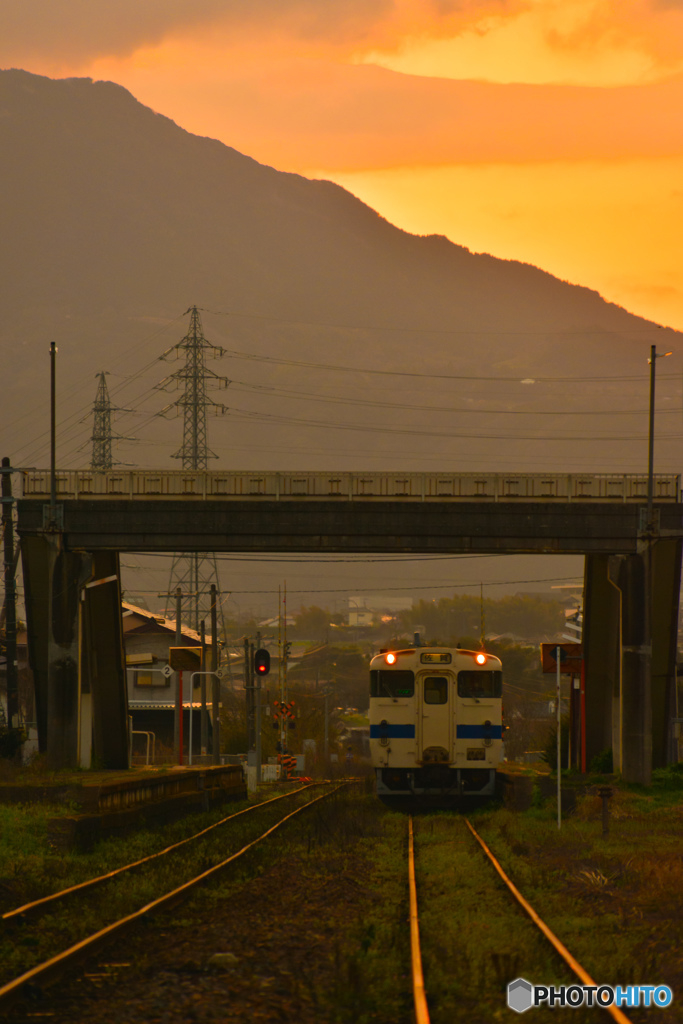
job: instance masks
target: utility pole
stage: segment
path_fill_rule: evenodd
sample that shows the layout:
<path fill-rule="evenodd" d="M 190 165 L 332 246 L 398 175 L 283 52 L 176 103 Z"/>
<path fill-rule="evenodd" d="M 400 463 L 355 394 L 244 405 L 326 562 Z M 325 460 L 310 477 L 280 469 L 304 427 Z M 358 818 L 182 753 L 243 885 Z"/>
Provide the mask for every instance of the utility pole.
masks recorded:
<path fill-rule="evenodd" d="M 174 754 L 176 759 L 180 758 L 180 763 L 182 763 L 182 717 L 183 713 L 182 702 L 182 672 L 177 672 L 175 701 L 174 724 Z M 180 587 L 176 587 L 176 615 L 175 646 L 178 647 L 182 646 L 182 628 L 181 624 L 182 606 L 182 592 Z"/>
<path fill-rule="evenodd" d="M 256 783 L 260 786 L 261 780 L 261 768 L 262 756 L 261 699 L 262 685 L 260 673 L 254 672 L 253 653 L 252 655 L 252 687 L 254 684 L 254 677 L 258 678 L 258 682 L 253 692 L 254 702 L 254 744 L 256 764 Z M 255 650 L 260 650 L 262 644 L 260 630 L 256 635 Z"/>
<path fill-rule="evenodd" d="M 208 445 L 206 420 L 207 410 L 216 416 L 226 413 L 226 406 L 211 399 L 208 394 L 209 388 L 228 389 L 229 380 L 216 374 L 206 366 L 206 358 L 221 358 L 226 353 L 222 347 L 210 344 L 204 337 L 199 310 L 195 305 L 187 311 L 190 315 L 189 329 L 183 339 L 163 354 L 162 358 L 185 357 L 184 365 L 157 385 L 161 390 L 182 389 L 181 397 L 161 411 L 162 416 L 172 411 L 183 416 L 183 443 L 172 457 L 181 460 L 183 469 L 195 471 L 207 469 L 209 459 L 218 458 Z M 206 617 L 209 611 L 208 597 L 211 583 L 220 583 L 215 553 L 174 554 L 167 594 L 167 607 L 176 586 L 181 585 L 184 596 L 183 607 L 185 622 L 198 632 L 201 618 Z"/>
<path fill-rule="evenodd" d="M 202 656 L 202 674 L 200 678 L 201 707 L 200 718 L 200 748 L 202 757 L 207 754 L 208 746 L 208 725 L 206 673 L 206 655 L 205 622 L 202 618 L 200 625 L 200 629 Z"/>
<path fill-rule="evenodd" d="M 10 458 L 4 457 L 2 461 L 2 520 L 4 544 L 5 632 L 7 702 L 7 723 L 10 728 L 16 728 L 19 724 L 18 678 L 16 639 L 16 592 L 14 544 L 13 505 Z"/>
<path fill-rule="evenodd" d="M 253 657 L 253 645 L 248 637 L 245 636 L 243 641 L 244 649 L 244 672 L 245 694 L 246 727 L 247 731 L 247 749 L 248 765 L 251 766 L 253 751 L 254 753 L 253 718 L 253 679 L 252 675 Z"/>
<path fill-rule="evenodd" d="M 57 504 L 56 455 L 56 367 L 57 347 L 55 342 L 50 342 L 50 504 L 43 507 L 43 528 L 51 534 L 55 534 L 63 529 L 63 506 Z"/>
<path fill-rule="evenodd" d="M 650 786 L 652 776 L 652 653 L 653 631 L 653 576 L 654 546 L 659 536 L 660 527 L 659 516 L 654 513 L 654 455 L 655 433 L 655 393 L 656 359 L 670 356 L 673 352 L 657 353 L 656 346 L 652 344 L 649 358 L 650 370 L 648 442 L 648 474 L 646 520 L 644 531 L 641 535 L 644 587 L 642 644 L 640 654 L 641 672 L 638 715 L 642 738 L 636 759 L 629 757 L 625 774 L 627 780 Z"/>
<path fill-rule="evenodd" d="M 212 583 L 210 587 L 211 640 L 211 669 L 214 674 L 212 678 L 212 698 L 213 730 L 212 763 L 216 765 L 220 764 L 220 680 L 215 674 L 218 668 L 217 606 L 216 602 L 217 596 L 216 585 Z"/>
<path fill-rule="evenodd" d="M 284 626 L 284 642 L 282 639 L 282 629 L 283 619 L 281 602 L 279 596 L 279 624 L 278 643 L 280 656 L 279 661 L 280 702 L 281 712 L 283 710 L 286 702 L 286 671 L 287 655 L 286 632 L 286 589 L 285 591 Z M 287 725 L 285 716 L 281 713 L 280 717 L 280 762 L 283 767 L 282 775 L 286 777 L 284 769 L 285 764 L 283 757 L 287 752 L 286 731 Z"/>

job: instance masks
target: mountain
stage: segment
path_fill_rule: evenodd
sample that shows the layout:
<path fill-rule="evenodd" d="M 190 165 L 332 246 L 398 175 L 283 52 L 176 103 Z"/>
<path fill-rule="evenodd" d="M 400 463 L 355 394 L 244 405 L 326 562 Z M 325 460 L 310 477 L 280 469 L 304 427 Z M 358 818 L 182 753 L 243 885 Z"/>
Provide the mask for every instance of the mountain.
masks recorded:
<path fill-rule="evenodd" d="M 141 440 L 122 449 L 124 461 L 178 468 L 167 457 L 180 446 L 180 425 L 150 419 L 170 399 L 150 390 L 169 371 L 154 360 L 186 331 L 185 309 L 194 303 L 202 309 L 206 336 L 240 355 L 211 366 L 237 383 L 221 398 L 231 411 L 209 429 L 220 466 L 421 468 L 438 464 L 446 468 L 644 469 L 649 344 L 669 344 L 674 336 L 604 300 L 595 291 L 563 282 L 533 266 L 472 253 L 440 236 L 419 237 L 401 231 L 339 186 L 266 167 L 217 141 L 192 135 L 143 105 L 119 85 L 82 79 L 53 80 L 18 70 L 0 71 L 0 269 L 5 396 L 0 417 L 4 453 L 26 464 L 47 462 L 48 343 L 59 345 L 60 465 L 88 464 L 89 409 L 95 396 L 95 374 L 102 369 L 136 376 L 120 403 L 141 413 L 120 430 Z M 523 378 L 594 377 L 638 377 L 636 382 L 519 384 Z M 325 372 L 291 362 L 346 365 L 357 372 Z M 416 378 L 363 373 L 386 369 L 429 376 Z M 513 378 L 509 381 L 459 382 L 457 376 Z M 611 409 L 628 414 L 616 419 L 602 415 Z M 623 435 L 638 437 L 637 446 L 618 440 Z M 667 466 L 677 456 L 666 447 Z M 112 375 L 110 387 L 126 383 Z"/>

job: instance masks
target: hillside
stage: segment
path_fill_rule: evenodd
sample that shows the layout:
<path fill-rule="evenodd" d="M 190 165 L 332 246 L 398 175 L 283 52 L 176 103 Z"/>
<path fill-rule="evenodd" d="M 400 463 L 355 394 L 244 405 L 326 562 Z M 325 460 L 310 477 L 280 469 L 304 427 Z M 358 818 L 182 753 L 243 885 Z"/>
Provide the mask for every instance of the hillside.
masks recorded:
<path fill-rule="evenodd" d="M 46 448 L 25 443 L 47 425 L 48 342 L 58 342 L 62 409 L 86 411 L 94 398 L 96 371 L 134 372 L 182 337 L 186 319 L 154 334 L 192 304 L 232 316 L 203 315 L 207 337 L 234 350 L 285 359 L 434 374 L 433 384 L 420 382 L 419 413 L 379 412 L 369 406 L 322 408 L 311 399 L 229 392 L 232 413 L 211 427 L 211 442 L 223 465 L 334 465 L 362 465 L 371 454 L 375 468 L 419 468 L 427 457 L 463 470 L 478 459 L 489 468 L 597 465 L 594 437 L 605 431 L 605 421 L 589 415 L 605 408 L 646 408 L 646 359 L 651 341 L 670 345 L 673 332 L 660 332 L 586 288 L 567 284 L 535 267 L 471 253 L 440 236 L 418 237 L 399 230 L 339 186 L 273 170 L 214 140 L 196 137 L 142 105 L 117 84 L 80 79 L 53 80 L 17 70 L 0 71 L 0 191 L 0 278 L 4 375 L 11 383 L 0 413 L 5 454 L 46 464 Z M 331 374 L 229 359 L 214 367 L 231 378 L 345 400 L 373 396 L 405 406 L 415 400 L 408 379 Z M 502 377 L 642 375 L 632 399 L 618 382 L 599 388 L 532 389 L 506 384 L 443 391 L 439 377 L 458 374 Z M 155 421 L 135 433 L 142 441 L 124 459 L 144 465 L 163 464 L 178 446 L 181 425 Z M 457 417 L 457 410 L 558 410 L 563 404 L 588 418 L 559 421 L 501 415 Z M 60 435 L 60 464 L 81 466 L 87 462 L 87 422 Z M 625 451 L 624 443 L 606 441 L 602 468 L 644 468 L 645 445 Z M 371 428 L 367 435 L 264 420 L 267 415 Z M 541 449 L 526 438 L 578 431 L 583 440 Z M 609 436 L 644 432 L 647 422 L 640 416 L 608 423 Z M 148 393 L 141 408 L 150 414 L 170 399 Z M 141 379 L 146 387 L 169 372 L 161 364 Z M 476 435 L 482 425 L 489 439 L 452 441 L 457 434 Z M 396 430 L 432 431 L 430 437 L 391 435 Z"/>

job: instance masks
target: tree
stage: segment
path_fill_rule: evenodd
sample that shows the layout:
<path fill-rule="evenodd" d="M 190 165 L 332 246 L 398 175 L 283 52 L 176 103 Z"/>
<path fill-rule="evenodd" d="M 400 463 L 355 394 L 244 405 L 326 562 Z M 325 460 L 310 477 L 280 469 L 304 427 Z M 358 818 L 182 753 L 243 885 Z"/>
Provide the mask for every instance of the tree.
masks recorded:
<path fill-rule="evenodd" d="M 313 605 L 307 608 L 302 606 L 295 618 L 295 623 L 291 630 L 291 635 L 297 639 L 318 640 L 326 640 L 329 634 L 330 620 L 330 611 Z"/>
<path fill-rule="evenodd" d="M 400 632 L 412 636 L 413 631 L 420 627 L 424 630 L 424 640 L 454 645 L 465 636 L 481 636 L 482 609 L 480 598 L 474 595 L 463 595 L 432 601 L 420 600 L 411 610 L 399 614 L 397 626 Z M 548 601 L 528 595 L 516 595 L 497 599 L 484 599 L 483 606 L 485 629 L 487 633 L 509 633 L 532 639 L 558 634 L 564 625 L 564 614 L 562 605 L 557 601 Z"/>

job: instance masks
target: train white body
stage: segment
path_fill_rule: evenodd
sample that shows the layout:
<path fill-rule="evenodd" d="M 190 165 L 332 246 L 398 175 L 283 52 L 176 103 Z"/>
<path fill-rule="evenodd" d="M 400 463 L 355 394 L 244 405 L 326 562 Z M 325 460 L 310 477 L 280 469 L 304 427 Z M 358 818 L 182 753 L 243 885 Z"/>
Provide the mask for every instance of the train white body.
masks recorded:
<path fill-rule="evenodd" d="M 420 796 L 430 794 L 458 797 L 494 795 L 495 789 L 495 771 L 503 756 L 502 690 L 502 665 L 498 658 L 485 652 L 443 647 L 419 647 L 412 649 L 383 651 L 370 662 L 370 751 L 377 782 L 377 794 L 382 797 Z"/>

